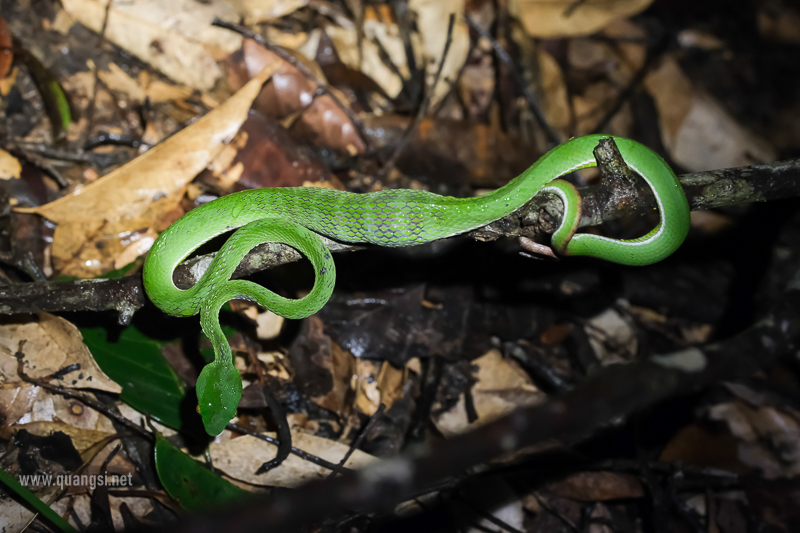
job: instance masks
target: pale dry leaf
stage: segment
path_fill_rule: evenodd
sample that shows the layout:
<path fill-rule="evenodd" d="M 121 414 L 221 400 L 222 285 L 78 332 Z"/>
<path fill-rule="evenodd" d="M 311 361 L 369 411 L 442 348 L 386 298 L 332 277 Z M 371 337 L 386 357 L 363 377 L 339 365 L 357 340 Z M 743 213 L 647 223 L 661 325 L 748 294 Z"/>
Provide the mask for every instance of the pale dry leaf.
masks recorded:
<path fill-rule="evenodd" d="M 229 0 L 230 2 L 244 19 L 247 25 L 252 25 L 264 22 L 275 20 L 290 14 L 308 4 L 309 0 Z"/>
<path fill-rule="evenodd" d="M 231 5 L 221 0 L 210 0 L 206 2 L 196 2 L 192 0 L 175 0 L 168 2 L 157 0 L 130 0 L 125 2 L 114 2 L 109 10 L 105 36 L 109 40 L 162 72 L 177 82 L 199 90 L 210 90 L 223 73 L 215 61 L 240 48 L 242 37 L 234 32 L 211 26 L 214 17 L 231 22 L 238 22 L 239 16 Z M 99 32 L 103 26 L 108 0 L 63 0 L 63 7 L 74 18 L 95 32 Z"/>
<path fill-rule="evenodd" d="M 11 179 L 16 179 L 20 177 L 21 169 L 21 165 L 18 159 L 4 150 L 0 149 L 0 179 L 6 180 Z"/>
<path fill-rule="evenodd" d="M 377 410 L 382 400 L 381 393 L 379 389 L 379 376 L 383 365 L 377 361 L 373 361 L 357 358 L 355 364 L 354 378 L 355 382 L 354 387 L 356 396 L 354 402 L 357 409 L 368 416 L 372 416 Z"/>
<path fill-rule="evenodd" d="M 191 89 L 167 84 L 159 80 L 151 80 L 145 88 L 138 81 L 131 77 L 116 64 L 111 62 L 108 71 L 99 71 L 98 76 L 109 89 L 124 93 L 132 102 L 143 102 L 148 98 L 152 104 L 187 98 L 193 94 Z"/>
<path fill-rule="evenodd" d="M 331 471 L 292 454 L 279 466 L 259 475 L 254 474 L 262 464 L 274 458 L 277 451 L 276 446 L 248 435 L 223 442 L 210 443 L 209 450 L 214 466 L 232 478 L 249 483 L 272 486 L 295 487 L 312 480 L 326 477 Z M 348 451 L 350 446 L 338 442 L 292 430 L 292 445 L 297 448 L 338 465 Z M 346 463 L 346 468 L 360 469 L 378 459 L 359 450 L 355 450 Z M 275 437 L 275 433 L 265 433 L 269 436 Z"/>
<path fill-rule="evenodd" d="M 589 320 L 587 330 L 589 341 L 598 358 L 603 365 L 622 363 L 629 361 L 635 357 L 638 347 L 638 341 L 635 328 L 630 320 L 615 309 L 610 308 Z"/>
<path fill-rule="evenodd" d="M 654 0 L 589 0 L 578 2 L 574 0 L 509 0 L 509 12 L 521 22 L 526 31 L 531 35 L 538 38 L 554 38 L 589 35 L 600 30 L 615 19 L 629 17 L 646 9 Z"/>
<path fill-rule="evenodd" d="M 448 54 L 443 65 L 439 81 L 434 89 L 430 104 L 432 108 L 446 96 L 455 82 L 469 54 L 470 43 L 469 30 L 464 18 L 465 6 L 465 0 L 409 0 L 408 7 L 417 14 L 417 27 L 421 37 L 424 54 L 428 85 L 432 83 L 441 62 L 447 37 L 447 31 L 450 15 L 455 14 L 455 23 L 453 28 L 452 41 Z"/>
<path fill-rule="evenodd" d="M 37 314 L 38 320 L 21 323 L 7 323 L 0 326 L 0 381 L 5 384 L 18 383 L 22 380 L 17 374 L 15 354 L 20 350 L 23 354 L 23 359 L 26 374 L 34 378 L 44 378 L 72 364 L 80 365 L 79 369 L 51 382 L 68 388 L 90 388 L 115 393 L 121 392 L 121 387 L 104 374 L 95 361 L 85 344 L 79 330 L 71 323 L 60 317 L 41 312 Z M 25 341 L 21 348 L 20 341 Z"/>
<path fill-rule="evenodd" d="M 665 56 L 661 64 L 646 77 L 645 86 L 655 102 L 659 115 L 662 141 L 673 160 L 690 171 L 701 171 L 713 169 L 736 167 L 774 161 L 777 156 L 773 147 L 741 125 L 711 96 L 694 87 L 673 56 Z"/>
<path fill-rule="evenodd" d="M 81 428 L 59 421 L 41 421 L 22 424 L 16 424 L 11 427 L 15 431 L 23 429 L 34 435 L 45 437 L 52 435 L 55 432 L 62 432 L 68 436 L 78 452 L 82 453 L 115 433 L 92 429 L 87 429 Z"/>
<path fill-rule="evenodd" d="M 259 313 L 256 319 L 257 325 L 257 329 L 256 334 L 259 339 L 264 340 L 274 339 L 279 335 L 283 325 L 284 318 L 268 310 L 267 309 L 264 313 Z"/>
<path fill-rule="evenodd" d="M 370 38 L 362 41 L 361 55 L 359 56 L 357 40 L 357 30 L 353 28 L 343 28 L 338 26 L 328 25 L 325 30 L 333 43 L 340 60 L 351 69 L 361 72 L 372 79 L 389 97 L 394 98 L 401 92 L 404 80 L 388 66 L 384 62 L 381 58 L 378 46 Z M 401 64 L 408 71 L 404 55 Z M 394 50 L 394 45 L 389 48 Z"/>
<path fill-rule="evenodd" d="M 571 121 L 569 100 L 566 82 L 561 68 L 556 60 L 548 53 L 541 49 L 538 53 L 540 84 L 542 91 L 542 103 L 547 121 L 560 133 L 565 137 Z"/>
<path fill-rule="evenodd" d="M 498 350 L 491 350 L 471 363 L 479 368 L 475 376 L 477 380 L 472 389 L 472 395 L 478 419 L 471 425 L 468 421 L 464 394 L 462 394 L 456 406 L 434 418 L 434 424 L 447 438 L 474 429 L 506 415 L 518 407 L 534 405 L 543 402 L 546 396 L 534 386 L 529 376 L 512 361 L 506 360 Z"/>
<path fill-rule="evenodd" d="M 17 210 L 26 213 L 36 213 L 58 224 L 53 239 L 53 258 L 62 273 L 86 277 L 94 277 L 113 267 L 115 258 L 130 246 L 136 247 L 139 254 L 145 253 L 153 243 L 152 235 L 140 229 L 156 227 L 161 219 L 177 207 L 184 189 L 197 173 L 204 169 L 233 137 L 247 116 L 250 105 L 264 82 L 282 62 L 277 61 L 269 65 L 228 100 L 193 124 L 106 176 L 64 197 L 43 206 Z"/>

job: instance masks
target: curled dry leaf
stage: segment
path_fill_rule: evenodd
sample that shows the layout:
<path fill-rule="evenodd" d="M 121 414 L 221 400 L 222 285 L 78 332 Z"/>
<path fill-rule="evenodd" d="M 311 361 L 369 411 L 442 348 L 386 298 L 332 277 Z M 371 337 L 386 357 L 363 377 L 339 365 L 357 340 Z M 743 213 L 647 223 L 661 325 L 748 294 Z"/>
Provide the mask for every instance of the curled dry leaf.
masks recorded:
<path fill-rule="evenodd" d="M 555 38 L 587 35 L 597 32 L 614 19 L 629 17 L 646 9 L 654 0 L 587 0 L 583 1 L 567 0 L 509 0 L 509 12 L 519 20 L 530 35 L 541 38 Z"/>
<path fill-rule="evenodd" d="M 271 83 L 266 85 L 254 104 L 254 108 L 273 118 L 289 119 L 290 129 L 316 144 L 329 147 L 355 155 L 364 151 L 365 147 L 351 121 L 328 94 L 316 97 L 317 85 L 301 73 L 294 66 L 284 63 L 275 73 Z M 251 76 L 260 71 L 263 66 L 278 60 L 278 56 L 252 40 L 245 39 L 242 46 L 243 64 L 238 64 L 235 56 L 231 57 L 230 83 L 234 87 L 238 86 Z M 324 81 L 324 75 L 317 65 L 296 52 L 294 56 L 312 70 L 318 79 Z M 347 98 L 334 89 L 330 89 L 342 103 L 347 104 Z"/>
<path fill-rule="evenodd" d="M 36 213 L 58 224 L 53 239 L 53 258 L 57 268 L 64 274 L 86 277 L 94 277 L 112 268 L 119 268 L 125 264 L 117 264 L 117 258 L 125 254 L 126 261 L 146 252 L 152 244 L 161 220 L 178 206 L 185 187 L 219 152 L 225 143 L 229 142 L 247 116 L 250 105 L 264 83 L 281 63 L 276 62 L 271 64 L 223 104 L 196 122 L 112 173 L 60 199 L 40 207 L 19 209 L 20 212 Z"/>
<path fill-rule="evenodd" d="M 468 420 L 465 395 L 461 395 L 456 406 L 434 418 L 434 424 L 447 438 L 474 429 L 508 414 L 518 407 L 535 405 L 545 400 L 545 395 L 534 386 L 529 376 L 512 361 L 506 360 L 498 350 L 492 350 L 471 363 L 478 367 L 476 375 L 477 381 L 471 391 L 478 419 L 470 424 Z"/>
<path fill-rule="evenodd" d="M 741 125 L 712 97 L 694 87 L 673 56 L 665 56 L 660 66 L 646 77 L 645 85 L 655 102 L 659 114 L 662 140 L 673 160 L 690 171 L 699 171 L 743 166 L 772 161 L 777 158 L 774 148 Z"/>
<path fill-rule="evenodd" d="M 263 474 L 258 475 L 254 474 L 262 464 L 274 458 L 277 451 L 276 446 L 251 436 L 244 436 L 223 442 L 210 443 L 209 450 L 214 466 L 232 478 L 249 483 L 262 485 L 286 487 L 296 487 L 311 480 L 320 479 L 330 474 L 329 470 L 292 454 L 279 466 Z M 349 450 L 348 445 L 312 435 L 292 429 L 292 442 L 294 447 L 324 459 L 337 465 Z M 359 450 L 355 450 L 344 466 L 354 469 L 362 468 L 378 459 Z M 275 437 L 275 433 L 265 433 L 269 436 Z"/>
<path fill-rule="evenodd" d="M 232 5 L 220 0 L 197 2 L 190 0 L 175 0 L 168 2 L 157 0 L 133 0 L 124 2 L 114 2 L 109 10 L 105 36 L 109 40 L 162 72 L 174 80 L 198 90 L 210 90 L 223 73 L 215 61 L 238 49 L 242 38 L 234 32 L 211 26 L 214 17 L 235 23 L 239 18 Z M 101 32 L 106 13 L 107 0 L 64 0 L 62 4 L 67 13 L 95 32 Z"/>
<path fill-rule="evenodd" d="M 50 382 L 69 388 L 90 388 L 115 393 L 121 392 L 121 387 L 104 374 L 97 364 L 86 346 L 78 329 L 72 324 L 62 318 L 41 312 L 37 314 L 38 320 L 21 323 L 7 323 L 0 326 L 0 379 L 5 384 L 22 383 L 17 371 L 17 361 L 15 354 L 21 350 L 26 374 L 34 378 L 44 378 L 70 365 L 77 364 L 80 368 L 65 375 L 61 379 Z M 24 341 L 20 349 L 20 341 Z"/>

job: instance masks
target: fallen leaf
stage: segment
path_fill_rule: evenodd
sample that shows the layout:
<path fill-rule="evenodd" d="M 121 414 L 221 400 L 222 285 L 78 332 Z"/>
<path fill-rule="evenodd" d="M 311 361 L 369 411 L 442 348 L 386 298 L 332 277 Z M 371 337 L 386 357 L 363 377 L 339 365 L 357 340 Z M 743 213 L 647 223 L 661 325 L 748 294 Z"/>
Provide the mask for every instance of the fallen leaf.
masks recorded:
<path fill-rule="evenodd" d="M 508 414 L 516 408 L 541 403 L 546 396 L 534 386 L 529 376 L 514 363 L 504 358 L 498 350 L 491 350 L 487 354 L 471 362 L 478 367 L 475 377 L 477 381 L 472 389 L 472 396 L 478 419 L 472 423 L 468 423 L 465 395 L 461 395 L 457 404 L 451 409 L 435 417 L 433 421 L 439 431 L 449 437 L 472 430 Z"/>
<path fill-rule="evenodd" d="M 211 26 L 211 21 L 215 18 L 238 23 L 239 16 L 231 5 L 221 0 L 198 2 L 191 0 L 175 0 L 168 2 L 157 0 L 132 0 L 124 2 L 114 2 L 108 12 L 108 17 L 104 37 L 156 68 L 174 80 L 198 90 L 209 90 L 222 75 L 222 71 L 215 61 L 238 49 L 241 44 L 241 36 L 231 31 Z M 85 26 L 99 33 L 103 27 L 108 0 L 64 0 L 63 5 L 65 11 Z"/>
<path fill-rule="evenodd" d="M 153 80 L 148 82 L 146 87 L 131 77 L 116 64 L 111 62 L 108 71 L 99 71 L 98 76 L 109 89 L 123 93 L 133 102 L 143 102 L 148 98 L 152 104 L 187 98 L 192 95 L 193 91 L 185 87 L 179 87 L 167 84 L 159 80 Z"/>
<path fill-rule="evenodd" d="M 628 362 L 635 357 L 638 347 L 637 335 L 631 320 L 627 319 L 615 309 L 610 308 L 589 320 L 587 331 L 589 341 L 599 360 L 605 365 Z"/>
<path fill-rule="evenodd" d="M 328 94 L 317 96 L 317 86 L 294 66 L 284 63 L 275 73 L 271 82 L 265 86 L 254 104 L 254 108 L 273 118 L 287 119 L 287 128 L 294 133 L 318 145 L 330 147 L 353 155 L 365 151 L 365 146 L 349 118 Z M 228 59 L 231 66 L 229 80 L 232 86 L 236 87 L 251 76 L 260 71 L 265 64 L 270 64 L 277 60 L 278 56 L 252 40 L 246 39 L 242 45 L 243 65 L 238 62 L 238 54 Z M 318 65 L 298 53 L 294 53 L 295 57 L 311 70 L 320 81 L 325 81 L 324 75 Z M 346 97 L 336 89 L 329 87 L 329 91 L 342 103 L 349 105 Z"/>
<path fill-rule="evenodd" d="M 423 55 L 425 62 L 428 86 L 432 84 L 436 73 L 441 63 L 447 36 L 447 31 L 450 15 L 454 14 L 455 18 L 450 49 L 442 67 L 440 79 L 433 90 L 430 104 L 432 108 L 448 94 L 469 54 L 470 42 L 468 27 L 464 19 L 465 5 L 465 0 L 409 0 L 407 8 L 417 13 L 416 23 L 422 42 Z"/>
<path fill-rule="evenodd" d="M 0 17 L 0 79 L 4 78 L 9 73 L 13 59 L 12 44 L 12 35 L 4 18 Z"/>
<path fill-rule="evenodd" d="M 621 499 L 643 498 L 645 494 L 642 484 L 637 477 L 628 474 L 604 471 L 596 472 L 583 472 L 572 475 L 550 485 L 550 491 L 562 497 L 580 501 L 592 502 Z"/>
<path fill-rule="evenodd" d="M 232 478 L 253 484 L 293 488 L 312 480 L 324 478 L 330 474 L 329 470 L 291 454 L 287 458 L 280 466 L 259 475 L 254 474 L 262 464 L 274 458 L 277 451 L 276 446 L 252 436 L 247 435 L 223 442 L 210 443 L 209 450 L 214 466 Z M 349 450 L 350 446 L 338 442 L 292 430 L 292 443 L 294 447 L 322 458 L 332 463 L 338 464 Z M 376 458 L 359 450 L 355 450 L 345 465 L 348 468 L 358 469 L 376 461 Z M 269 436 L 275 438 L 275 433 L 265 433 Z"/>
<path fill-rule="evenodd" d="M 121 387 L 104 374 L 92 357 L 77 327 L 60 317 L 41 312 L 37 314 L 38 320 L 20 323 L 7 323 L 0 326 L 0 380 L 5 384 L 21 383 L 21 379 L 17 373 L 17 360 L 15 355 L 18 351 L 22 351 L 26 374 L 34 378 L 44 378 L 70 365 L 79 365 L 78 369 L 50 382 L 68 388 L 89 388 L 115 393 L 121 392 Z M 21 348 L 20 341 L 25 341 Z"/>
<path fill-rule="evenodd" d="M 769 406 L 752 406 L 740 400 L 710 406 L 708 412 L 710 419 L 722 421 L 727 424 L 729 430 L 738 440 L 738 458 L 745 464 L 758 470 L 761 476 L 767 479 L 790 478 L 797 476 L 800 471 L 800 413 L 788 407 L 780 409 Z"/>
<path fill-rule="evenodd" d="M 359 51 L 358 28 L 347 28 L 329 24 L 324 30 L 333 43 L 340 60 L 349 68 L 361 72 L 372 80 L 391 98 L 397 97 L 402 89 L 404 80 L 410 77 L 406 56 L 405 47 L 396 24 L 391 17 L 377 17 L 374 11 L 384 6 L 365 6 L 363 30 L 364 34 Z M 381 48 L 385 52 L 395 69 L 390 68 L 381 57 Z"/>
<path fill-rule="evenodd" d="M 290 14 L 308 4 L 309 0 L 229 0 L 230 2 L 244 19 L 246 25 L 253 25 L 269 21 L 273 21 Z"/>
<path fill-rule="evenodd" d="M 666 55 L 658 68 L 652 71 L 645 79 L 645 85 L 655 102 L 659 114 L 662 140 L 672 159 L 689 171 L 697 171 L 744 166 L 773 161 L 778 157 L 773 147 L 741 125 L 711 96 L 694 87 L 673 56 Z"/>
<path fill-rule="evenodd" d="M 162 218 L 177 207 L 186 185 L 213 160 L 225 144 L 230 141 L 247 116 L 250 105 L 264 83 L 279 66 L 281 62 L 273 62 L 224 103 L 194 123 L 110 174 L 55 201 L 40 207 L 19 209 L 19 212 L 36 213 L 58 224 L 53 239 L 53 259 L 58 269 L 64 274 L 85 277 L 94 277 L 114 267 L 114 259 L 131 246 L 137 248 L 134 255 L 146 253 L 154 239 L 153 230 Z"/>
<path fill-rule="evenodd" d="M 20 177 L 21 169 L 21 165 L 18 159 L 4 150 L 0 149 L 0 179 L 8 180 L 9 179 L 15 179 Z"/>
<path fill-rule="evenodd" d="M 557 38 L 592 34 L 600 30 L 613 20 L 619 18 L 625 18 L 641 12 L 649 6 L 653 0 L 587 0 L 583 1 L 567 0 L 509 0 L 509 13 L 519 20 L 528 33 L 537 38 Z"/>
<path fill-rule="evenodd" d="M 765 2 L 757 4 L 757 22 L 759 33 L 766 39 L 796 45 L 800 44 L 800 10 L 796 5 L 780 2 Z"/>
<path fill-rule="evenodd" d="M 79 428 L 63 422 L 41 422 L 32 422 L 25 424 L 16 424 L 11 427 L 14 431 L 25 429 L 31 434 L 44 437 L 48 436 L 57 431 L 64 433 L 69 437 L 78 452 L 82 453 L 115 433 L 112 433 L 91 429 Z"/>

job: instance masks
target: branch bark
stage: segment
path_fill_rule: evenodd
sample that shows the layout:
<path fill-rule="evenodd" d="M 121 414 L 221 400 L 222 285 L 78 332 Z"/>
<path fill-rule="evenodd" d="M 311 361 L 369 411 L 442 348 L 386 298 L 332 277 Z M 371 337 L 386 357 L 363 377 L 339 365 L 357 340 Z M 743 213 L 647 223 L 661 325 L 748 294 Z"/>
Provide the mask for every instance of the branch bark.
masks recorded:
<path fill-rule="evenodd" d="M 13 314 L 40 311 L 54 312 L 69 311 L 117 311 L 121 325 L 128 323 L 136 311 L 145 304 L 145 295 L 140 275 L 118 280 L 84 280 L 64 283 L 54 282 L 29 283 L 0 287 L 0 314 Z M 699 210 L 736 204 L 774 200 L 800 195 L 800 158 L 776 163 L 687 174 L 679 177 L 692 209 Z M 641 215 L 652 212 L 657 206 L 649 187 L 625 165 L 615 147 L 601 142 L 595 153 L 604 178 L 601 184 L 581 189 L 583 212 L 579 227 L 588 226 L 630 215 Z M 516 213 L 470 233 L 469 237 L 485 241 L 506 237 L 534 237 L 553 232 L 563 212 L 560 200 L 552 196 L 538 195 Z M 233 275 L 238 278 L 272 267 L 300 260 L 302 255 L 286 245 L 266 244 L 256 248 L 247 255 Z M 173 277 L 178 288 L 189 288 L 199 279 L 214 254 L 210 254 L 187 261 L 177 268 Z M 365 247 L 327 241 L 332 252 L 360 250 Z"/>

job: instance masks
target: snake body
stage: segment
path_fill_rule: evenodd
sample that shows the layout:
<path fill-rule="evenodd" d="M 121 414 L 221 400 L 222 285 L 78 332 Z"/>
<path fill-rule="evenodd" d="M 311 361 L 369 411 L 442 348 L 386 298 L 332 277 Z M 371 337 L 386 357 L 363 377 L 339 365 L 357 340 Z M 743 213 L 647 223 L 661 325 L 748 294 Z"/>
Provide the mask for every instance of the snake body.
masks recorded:
<path fill-rule="evenodd" d="M 335 281 L 335 268 L 331 255 L 319 235 L 350 243 L 369 243 L 390 247 L 411 246 L 461 234 L 486 225 L 514 212 L 543 190 L 560 196 L 565 208 L 561 224 L 553 235 L 552 246 L 562 254 L 591 256 L 628 265 L 647 265 L 664 259 L 681 245 L 689 229 L 689 207 L 684 193 L 673 171 L 659 156 L 639 143 L 615 136 L 614 140 L 626 163 L 643 177 L 653 190 L 661 216 L 659 224 L 645 236 L 630 240 L 616 240 L 589 234 L 574 234 L 580 218 L 580 196 L 570 183 L 552 180 L 570 172 L 595 165 L 593 150 L 605 135 L 593 135 L 574 139 L 551 150 L 518 177 L 488 195 L 469 198 L 454 198 L 416 190 L 390 190 L 361 194 L 311 187 L 258 189 L 231 194 L 192 210 L 162 233 L 152 247 L 144 265 L 144 285 L 149 298 L 166 313 L 177 316 L 190 316 L 200 313 L 203 331 L 210 338 L 217 358 L 203 369 L 196 386 L 200 413 L 208 433 L 218 435 L 233 416 L 242 392 L 240 376 L 233 366 L 231 351 L 219 325 L 218 310 L 230 299 L 249 299 L 286 318 L 303 318 L 316 312 L 329 300 Z M 296 300 L 286 299 L 252 282 L 229 278 L 242 259 L 253 247 L 266 242 L 282 242 L 298 250 L 309 259 L 317 277 L 309 295 Z M 172 279 L 173 270 L 189 255 L 208 240 L 237 228 L 193 288 L 178 290 Z"/>

